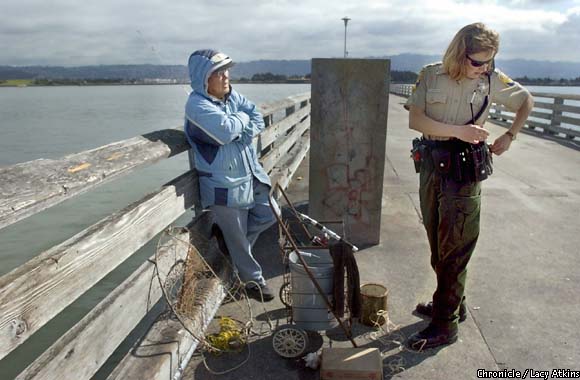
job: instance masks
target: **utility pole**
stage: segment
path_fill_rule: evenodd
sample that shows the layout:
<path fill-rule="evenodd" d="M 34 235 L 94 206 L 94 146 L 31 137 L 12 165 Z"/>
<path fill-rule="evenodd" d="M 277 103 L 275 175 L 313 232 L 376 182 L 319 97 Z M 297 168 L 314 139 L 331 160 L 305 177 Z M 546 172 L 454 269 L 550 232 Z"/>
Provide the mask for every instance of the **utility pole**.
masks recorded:
<path fill-rule="evenodd" d="M 344 41 L 344 58 L 347 58 L 348 53 L 347 50 L 346 46 L 347 36 L 347 23 L 351 19 L 345 16 L 345 17 L 341 19 L 344 21 L 345 30 Z"/>

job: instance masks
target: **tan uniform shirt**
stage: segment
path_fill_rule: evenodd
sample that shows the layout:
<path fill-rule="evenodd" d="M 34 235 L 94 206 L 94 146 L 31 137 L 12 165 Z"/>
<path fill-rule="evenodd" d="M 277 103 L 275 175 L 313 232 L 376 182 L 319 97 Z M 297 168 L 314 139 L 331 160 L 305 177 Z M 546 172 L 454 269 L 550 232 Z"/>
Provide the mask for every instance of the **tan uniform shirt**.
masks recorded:
<path fill-rule="evenodd" d="M 466 78 L 456 81 L 451 79 L 447 74 L 443 72 L 441 63 L 424 66 L 420 74 L 412 94 L 404 105 L 407 110 L 413 105 L 423 110 L 428 117 L 443 123 L 457 125 L 464 125 L 472 119 L 472 115 L 476 116 L 484 105 L 485 97 L 489 96 L 487 107 L 475 123 L 482 126 L 487 119 L 492 102 L 504 105 L 510 112 L 515 112 L 519 109 L 530 94 L 525 88 L 497 69 L 491 74 L 489 80 L 486 75 L 478 79 L 470 79 Z M 449 137 L 431 136 L 424 137 L 436 140 L 447 140 Z"/>

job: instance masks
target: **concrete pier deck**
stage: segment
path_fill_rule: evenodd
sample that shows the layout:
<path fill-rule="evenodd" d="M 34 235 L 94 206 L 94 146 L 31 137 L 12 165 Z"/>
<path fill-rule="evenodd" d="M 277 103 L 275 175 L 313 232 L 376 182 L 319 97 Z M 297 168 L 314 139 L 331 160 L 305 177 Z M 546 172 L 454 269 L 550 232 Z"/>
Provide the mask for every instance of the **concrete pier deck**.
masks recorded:
<path fill-rule="evenodd" d="M 378 347 L 383 354 L 384 379 L 476 379 L 478 369 L 492 370 L 549 371 L 556 369 L 580 371 L 580 231 L 580 152 L 559 142 L 522 133 L 503 156 L 495 158 L 495 173 L 483 185 L 481 236 L 469 268 L 467 290 L 468 318 L 460 327 L 460 340 L 453 345 L 418 353 L 404 350 L 397 342 L 424 327 L 429 322 L 411 313 L 417 302 L 430 299 L 435 286 L 435 279 L 429 264 L 428 242 L 420 219 L 418 195 L 418 180 L 409 157 L 410 142 L 416 133 L 408 129 L 408 113 L 402 108 L 403 98 L 390 96 L 380 245 L 362 250 L 356 255 L 362 282 L 380 282 L 389 288 L 388 311 L 394 332 L 378 331 L 379 341 L 371 334 L 374 329 L 356 325 L 353 331 L 359 346 Z M 277 299 L 264 305 L 251 301 L 255 330 L 263 334 L 252 337 L 249 348 L 239 354 L 229 354 L 216 357 L 206 354 L 206 362 L 213 372 L 228 370 L 248 359 L 240 368 L 218 377 L 203 365 L 203 357 L 196 353 L 184 374 L 186 379 L 319 379 L 319 372 L 307 368 L 299 361 L 283 359 L 272 350 L 267 317 L 275 325 L 286 323 L 285 310 Z M 265 268 L 265 274 L 270 284 L 277 289 L 281 285 L 283 268 L 277 246 L 277 228 L 272 228 L 257 242 L 256 253 Z M 307 207 L 308 166 L 305 161 L 293 181 L 288 193 L 294 204 Z M 246 321 L 249 317 L 246 304 L 231 302 L 222 306 L 218 313 Z M 348 340 L 332 330 L 320 339 L 323 345 L 351 347 Z M 504 132 L 504 128 L 488 123 L 492 140 Z"/>

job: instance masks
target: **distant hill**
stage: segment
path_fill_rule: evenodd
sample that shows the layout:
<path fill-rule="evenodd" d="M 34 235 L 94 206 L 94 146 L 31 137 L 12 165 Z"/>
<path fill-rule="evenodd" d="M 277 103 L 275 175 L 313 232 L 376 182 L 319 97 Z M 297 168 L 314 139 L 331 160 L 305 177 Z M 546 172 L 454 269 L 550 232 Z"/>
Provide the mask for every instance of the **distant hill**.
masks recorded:
<path fill-rule="evenodd" d="M 501 70 L 513 77 L 522 77 L 526 76 L 530 78 L 550 78 L 557 79 L 562 78 L 567 79 L 580 78 L 580 63 L 568 62 L 535 61 L 518 59 L 514 59 L 512 60 L 498 60 L 497 65 Z"/>
<path fill-rule="evenodd" d="M 516 59 L 504 60 L 500 59 L 496 61 L 496 66 L 507 74 L 512 77 L 546 78 L 561 79 L 559 78 L 572 79 L 580 77 L 580 62 L 561 62 L 539 61 Z M 305 75 L 310 73 L 310 60 L 286 60 L 282 61 L 268 60 L 261 60 L 259 61 L 240 62 L 233 68 L 232 73 L 236 78 L 245 77 L 250 78 L 253 74 L 263 72 L 270 72 L 274 74 L 295 75 Z M 384 58 L 391 59 L 391 69 L 399 71 L 408 71 L 419 72 L 424 65 L 440 61 L 442 57 L 438 55 L 400 54 L 389 57 L 368 57 L 371 58 Z"/>
<path fill-rule="evenodd" d="M 189 81 L 187 66 L 182 65 L 103 65 L 99 66 L 62 67 L 54 66 L 28 66 L 24 67 L 0 66 L 0 80 L 15 79 L 117 79 L 139 80 L 152 78 L 173 79 L 184 82 Z M 497 66 L 512 77 L 571 79 L 580 77 L 580 62 L 558 62 L 513 59 L 509 60 L 497 60 Z M 233 67 L 231 74 L 233 79 L 249 78 L 258 73 L 269 73 L 290 76 L 294 75 L 303 76 L 310 73 L 310 60 L 256 60 L 258 61 L 240 62 Z M 389 57 L 372 57 L 376 58 L 391 58 L 391 70 L 417 72 L 426 64 L 438 61 L 442 58 L 435 55 L 402 54 Z"/>
<path fill-rule="evenodd" d="M 22 67 L 0 66 L 0 80 L 11 79 L 114 79 L 135 79 L 139 80 L 151 78 L 178 79 L 185 81 L 189 79 L 186 66 L 180 65 L 155 65 L 145 64 L 143 65 L 108 65 L 69 67 L 55 66 L 28 66 Z M 18 74 L 26 76 L 17 77 Z"/>
<path fill-rule="evenodd" d="M 295 75 L 303 76 L 311 72 L 311 64 L 310 60 L 257 60 L 259 61 L 239 62 L 231 70 L 233 78 L 250 78 L 257 73 L 265 73 L 269 72 L 273 74 L 284 75 L 288 76 Z"/>

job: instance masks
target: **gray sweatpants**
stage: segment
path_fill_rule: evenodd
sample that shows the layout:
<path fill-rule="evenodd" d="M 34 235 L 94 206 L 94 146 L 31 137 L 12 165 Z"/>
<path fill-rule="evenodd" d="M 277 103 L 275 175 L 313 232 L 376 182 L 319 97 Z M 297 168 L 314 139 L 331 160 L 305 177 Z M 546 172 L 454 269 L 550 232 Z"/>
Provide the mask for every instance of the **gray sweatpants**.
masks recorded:
<path fill-rule="evenodd" d="M 264 285 L 265 281 L 262 274 L 262 268 L 255 259 L 252 253 L 252 248 L 260 233 L 267 229 L 276 222 L 276 220 L 268 201 L 269 193 L 269 187 L 257 181 L 255 181 L 254 196 L 255 204 L 253 208 L 249 209 L 242 209 L 216 205 L 210 206 L 210 210 L 214 213 L 215 219 L 217 224 L 223 232 L 225 242 L 233 262 L 242 281 L 254 281 Z M 272 200 L 279 215 L 279 208 L 275 201 Z"/>

